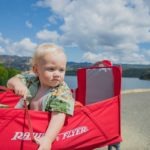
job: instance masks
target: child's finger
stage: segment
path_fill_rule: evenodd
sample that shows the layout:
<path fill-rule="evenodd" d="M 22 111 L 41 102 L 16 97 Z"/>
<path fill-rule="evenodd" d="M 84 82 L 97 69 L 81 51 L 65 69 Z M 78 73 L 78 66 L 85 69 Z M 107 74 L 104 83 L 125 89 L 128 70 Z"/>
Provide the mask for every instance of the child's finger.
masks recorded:
<path fill-rule="evenodd" d="M 40 145 L 40 143 L 39 139 L 35 137 L 34 139 L 35 139 L 36 144 Z"/>
<path fill-rule="evenodd" d="M 23 96 L 22 91 L 21 91 L 17 89 L 16 88 L 15 92 L 17 95 L 22 96 Z"/>
<path fill-rule="evenodd" d="M 27 95 L 27 90 L 25 90 L 23 96 L 23 97 L 26 101 Z"/>
<path fill-rule="evenodd" d="M 15 94 L 22 96 L 24 95 L 24 90 L 16 88 L 15 90 Z"/>

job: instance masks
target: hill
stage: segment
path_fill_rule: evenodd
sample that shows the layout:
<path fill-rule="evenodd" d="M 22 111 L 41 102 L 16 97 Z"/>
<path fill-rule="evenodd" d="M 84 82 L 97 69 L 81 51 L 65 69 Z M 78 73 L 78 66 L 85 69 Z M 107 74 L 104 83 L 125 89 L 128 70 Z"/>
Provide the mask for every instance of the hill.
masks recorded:
<path fill-rule="evenodd" d="M 4 55 L 0 55 L 0 64 L 4 64 L 5 67 L 9 67 L 18 69 L 19 70 L 26 71 L 24 70 L 29 70 L 30 66 L 30 62 L 29 64 L 31 57 L 22 57 L 16 56 Z"/>
<path fill-rule="evenodd" d="M 31 57 L 22 57 L 16 56 L 4 55 L 0 55 L 0 64 L 4 64 L 5 67 L 10 67 L 15 68 L 19 70 L 25 71 L 30 69 L 30 63 Z M 76 70 L 77 68 L 86 67 L 90 66 L 91 64 L 92 63 L 83 62 L 79 63 L 73 62 L 68 62 L 67 65 L 67 70 Z"/>
<path fill-rule="evenodd" d="M 31 57 L 22 57 L 16 56 L 4 55 L 0 55 L 0 63 L 7 67 L 10 67 L 15 68 L 22 71 L 25 71 L 30 69 L 30 61 Z M 142 79 L 147 79 L 149 77 L 150 71 L 150 65 L 134 64 L 118 64 L 122 66 L 123 70 L 123 76 L 126 77 L 137 77 Z M 67 75 L 74 75 L 76 74 L 76 70 L 79 68 L 87 67 L 92 65 L 91 63 L 85 62 L 78 62 L 80 63 L 74 62 L 68 62 L 67 65 Z M 146 78 L 145 77 L 144 75 L 146 75 Z M 118 65 L 117 63 L 116 65 Z"/>

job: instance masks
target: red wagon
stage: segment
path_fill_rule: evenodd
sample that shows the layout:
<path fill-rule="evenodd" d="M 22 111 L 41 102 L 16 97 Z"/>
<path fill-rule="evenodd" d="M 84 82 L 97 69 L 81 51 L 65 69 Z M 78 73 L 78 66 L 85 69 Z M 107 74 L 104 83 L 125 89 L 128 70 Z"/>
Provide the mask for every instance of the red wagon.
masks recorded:
<path fill-rule="evenodd" d="M 95 148 L 107 146 L 109 150 L 114 146 L 118 150 L 119 150 L 119 144 L 122 140 L 121 135 L 121 112 L 120 108 L 121 102 L 121 70 L 120 66 L 112 66 L 108 67 L 100 67 L 84 68 L 78 69 L 77 75 L 78 89 L 72 90 L 76 100 L 81 102 L 84 106 L 75 108 L 74 116 L 70 117 L 70 116 L 67 117 L 66 122 L 64 126 L 54 142 L 52 146 L 52 150 L 91 150 Z M 36 150 L 39 146 L 32 141 L 32 136 L 37 137 L 43 136 L 47 128 L 50 118 L 50 113 L 46 112 L 37 111 L 22 109 L 13 109 L 14 105 L 18 102 L 19 97 L 15 95 L 12 91 L 8 90 L 4 92 L 1 88 L 0 101 L 1 104 L 6 104 L 10 106 L 9 108 L 0 108 L 0 149 L 8 150 L 12 149 L 17 150 Z"/>

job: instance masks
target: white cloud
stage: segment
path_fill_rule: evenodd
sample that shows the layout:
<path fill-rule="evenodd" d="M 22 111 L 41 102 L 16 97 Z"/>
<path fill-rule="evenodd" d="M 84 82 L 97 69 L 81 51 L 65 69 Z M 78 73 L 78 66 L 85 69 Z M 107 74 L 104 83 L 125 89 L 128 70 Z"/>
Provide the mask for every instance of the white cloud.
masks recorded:
<path fill-rule="evenodd" d="M 58 13 L 59 12 L 63 11 L 70 2 L 72 0 L 61 0 L 61 3 L 60 0 L 40 0 L 38 1 L 37 1 L 36 5 L 40 7 L 51 7 L 53 11 Z"/>
<path fill-rule="evenodd" d="M 57 20 L 61 19 L 60 18 L 59 16 L 53 15 L 48 18 L 49 23 L 53 24 L 57 24 Z"/>
<path fill-rule="evenodd" d="M 3 36 L 1 32 L 0 35 L 0 44 L 3 45 L 4 45 L 9 43 L 9 39 L 4 37 Z"/>
<path fill-rule="evenodd" d="M 51 5 L 50 6 L 50 1 L 48 0 L 40 0 L 36 2 L 36 6 L 43 7 L 50 7 Z"/>
<path fill-rule="evenodd" d="M 55 16 L 50 16 L 48 19 L 49 22 L 53 24 L 56 24 L 57 22 L 57 20 Z"/>
<path fill-rule="evenodd" d="M 4 37 L 1 32 L 0 35 L 0 52 L 1 56 L 3 54 L 9 54 L 6 50 L 6 46 L 9 45 L 10 41 L 9 39 Z"/>
<path fill-rule="evenodd" d="M 0 54 L 5 54 L 5 52 L 4 48 L 0 46 Z"/>
<path fill-rule="evenodd" d="M 44 41 L 57 42 L 58 38 L 59 38 L 59 34 L 55 31 L 50 31 L 46 29 L 39 31 L 36 35 L 37 38 Z"/>
<path fill-rule="evenodd" d="M 20 41 L 16 43 L 14 43 L 20 47 L 24 47 L 24 49 L 26 49 L 28 51 L 32 51 L 36 45 L 34 42 L 33 44 L 29 38 L 25 38 Z"/>
<path fill-rule="evenodd" d="M 37 44 L 32 42 L 29 38 L 25 38 L 19 41 L 17 41 L 15 42 L 10 40 L 3 37 L 1 33 L 0 36 L 0 54 L 12 55 L 25 56 L 31 56 L 34 50 L 37 45 Z"/>
<path fill-rule="evenodd" d="M 73 43 L 85 52 L 84 59 L 92 61 L 93 58 L 97 59 L 110 58 L 116 62 L 124 62 L 137 63 L 141 63 L 150 62 L 150 58 L 148 58 L 142 51 L 144 50 L 139 48 L 139 44 L 145 42 L 150 42 L 150 5 L 148 0 L 104 0 L 106 1 L 98 0 L 83 0 L 61 0 L 61 3 L 56 0 L 40 0 L 38 2 L 39 6 L 44 7 L 50 7 L 54 14 L 54 15 L 58 15 L 63 18 L 64 22 L 59 28 L 63 33 L 59 39 L 62 44 L 66 45 L 70 45 Z"/>
<path fill-rule="evenodd" d="M 31 56 L 31 54 L 32 54 L 34 50 L 37 45 L 37 44 L 32 42 L 29 38 L 25 38 L 23 39 L 18 42 L 16 42 L 12 43 L 11 47 L 9 47 L 13 50 L 11 51 L 16 51 L 14 52 L 20 56 Z"/>
<path fill-rule="evenodd" d="M 26 21 L 25 23 L 28 28 L 32 28 L 33 26 L 31 22 L 30 21 Z"/>
<path fill-rule="evenodd" d="M 149 59 L 147 59 L 149 58 L 145 59 L 145 56 L 142 52 L 141 54 L 136 52 L 130 51 L 132 52 L 124 51 L 122 52 L 118 51 L 118 53 L 116 53 L 108 51 L 107 52 L 105 51 L 102 52 L 98 54 L 95 54 L 91 52 L 86 52 L 83 56 L 83 60 L 87 60 L 93 63 L 96 61 L 106 59 L 110 60 L 114 63 L 117 63 L 122 64 L 120 63 L 124 64 L 122 63 L 134 64 L 132 63 L 139 64 L 149 64 Z M 149 56 L 148 55 L 146 56 L 150 57 L 150 53 Z"/>

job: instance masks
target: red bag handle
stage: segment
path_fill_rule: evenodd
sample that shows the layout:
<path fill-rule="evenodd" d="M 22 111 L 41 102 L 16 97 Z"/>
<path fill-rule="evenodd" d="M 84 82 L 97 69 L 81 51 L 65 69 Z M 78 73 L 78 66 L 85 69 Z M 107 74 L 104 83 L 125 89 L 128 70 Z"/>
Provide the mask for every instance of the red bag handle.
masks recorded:
<path fill-rule="evenodd" d="M 31 138 L 32 141 L 36 143 L 33 133 L 33 128 L 31 122 L 30 114 L 29 113 L 27 103 L 25 99 L 24 101 L 25 109 L 25 113 L 28 121 L 28 125 Z"/>
<path fill-rule="evenodd" d="M 113 65 L 111 61 L 109 60 L 101 60 L 103 61 L 99 61 L 95 63 L 95 64 L 90 67 L 90 68 L 101 67 L 112 67 Z"/>

